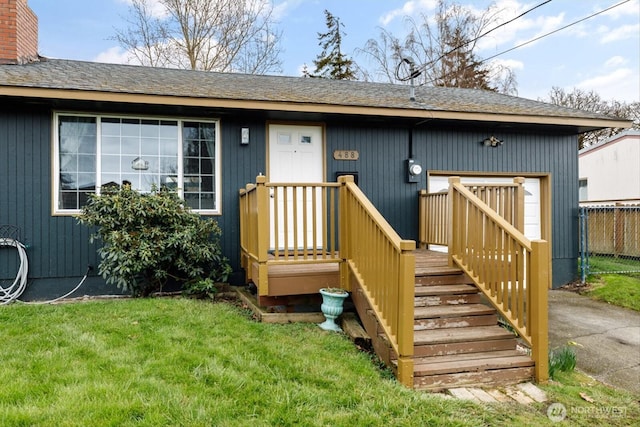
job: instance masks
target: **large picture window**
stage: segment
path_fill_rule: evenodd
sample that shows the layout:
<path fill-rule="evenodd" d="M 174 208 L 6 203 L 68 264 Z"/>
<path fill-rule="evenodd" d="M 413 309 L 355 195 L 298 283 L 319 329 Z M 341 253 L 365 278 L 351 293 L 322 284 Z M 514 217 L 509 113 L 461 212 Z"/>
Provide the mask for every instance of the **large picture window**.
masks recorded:
<path fill-rule="evenodd" d="M 128 184 L 134 189 L 143 192 L 148 192 L 155 188 L 168 188 L 177 190 L 188 206 L 199 212 L 217 214 L 220 210 L 220 202 L 218 121 L 210 121 L 85 115 L 58 113 L 55 117 L 56 126 L 55 139 L 55 210 L 59 213 L 78 213 L 87 201 L 89 194 L 96 193 L 107 187 Z"/>

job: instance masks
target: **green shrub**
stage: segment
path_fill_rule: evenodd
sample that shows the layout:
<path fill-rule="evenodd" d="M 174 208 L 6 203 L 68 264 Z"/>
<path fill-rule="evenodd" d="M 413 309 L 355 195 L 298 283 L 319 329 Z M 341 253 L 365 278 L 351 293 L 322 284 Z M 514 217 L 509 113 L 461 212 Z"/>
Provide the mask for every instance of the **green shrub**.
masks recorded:
<path fill-rule="evenodd" d="M 575 351 L 570 347 L 564 346 L 559 348 L 551 350 L 549 354 L 549 377 L 553 379 L 556 373 L 561 371 L 565 372 L 569 372 L 575 369 L 577 359 Z"/>
<path fill-rule="evenodd" d="M 97 231 L 91 235 L 91 242 L 98 238 L 104 244 L 99 250 L 100 258 L 99 273 L 110 283 L 137 296 L 146 296 L 163 288 L 168 281 L 182 285 L 208 278 L 214 281 L 226 281 L 231 270 L 226 259 L 222 255 L 220 241 L 221 230 L 215 221 L 203 219 L 186 207 L 176 193 L 165 189 L 140 194 L 126 185 L 121 189 L 106 190 L 100 195 L 93 195 L 78 217 L 80 223 L 97 227 Z"/>
<path fill-rule="evenodd" d="M 186 284 L 183 291 L 184 295 L 194 298 L 203 299 L 214 299 L 219 290 L 217 284 L 210 278 L 206 278 L 199 280 L 190 282 Z"/>

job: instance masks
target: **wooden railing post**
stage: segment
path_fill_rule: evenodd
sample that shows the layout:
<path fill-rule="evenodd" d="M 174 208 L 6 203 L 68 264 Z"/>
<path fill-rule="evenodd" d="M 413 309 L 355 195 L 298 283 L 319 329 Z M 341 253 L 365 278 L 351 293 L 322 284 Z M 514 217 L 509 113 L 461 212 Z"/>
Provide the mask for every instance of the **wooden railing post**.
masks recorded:
<path fill-rule="evenodd" d="M 515 215 L 514 216 L 514 225 L 520 232 L 524 234 L 525 220 L 524 204 L 525 196 L 524 186 L 525 178 L 523 177 L 515 177 L 513 183 L 517 185 L 516 190 L 516 196 L 514 202 Z"/>
<path fill-rule="evenodd" d="M 422 249 L 427 247 L 427 226 L 429 219 L 427 216 L 427 201 L 426 199 L 428 194 L 427 190 L 423 189 L 419 191 L 419 245 Z"/>
<path fill-rule="evenodd" d="M 411 252 L 416 249 L 416 245 L 415 241 L 409 240 L 401 240 L 400 245 L 401 250 L 399 270 L 398 323 L 398 381 L 402 384 L 409 388 L 413 388 L 414 372 L 414 364 L 413 360 L 414 348 L 414 326 L 415 270 L 415 255 Z"/>
<path fill-rule="evenodd" d="M 239 189 L 239 203 L 240 225 L 240 237 L 241 259 L 241 267 L 246 271 L 245 278 L 246 282 L 248 282 L 250 275 L 248 267 L 248 257 L 246 251 L 248 251 L 247 245 L 248 211 L 247 209 L 248 197 L 246 189 Z"/>
<path fill-rule="evenodd" d="M 341 260 L 339 266 L 341 287 L 349 292 L 352 290 L 348 265 L 347 260 L 351 257 L 349 235 L 351 228 L 349 221 L 351 217 L 349 211 L 349 201 L 347 183 L 354 183 L 354 177 L 350 175 L 338 177 L 338 182 L 341 184 L 339 190 L 339 239 L 338 243 L 340 256 Z"/>
<path fill-rule="evenodd" d="M 528 284 L 529 290 L 528 294 L 531 314 L 531 325 L 529 325 L 531 338 L 532 350 L 532 357 L 535 363 L 535 378 L 538 383 L 545 383 L 548 379 L 548 312 L 549 256 L 549 244 L 545 241 L 537 240 L 531 242 L 531 283 Z"/>
<path fill-rule="evenodd" d="M 269 190 L 266 186 L 266 177 L 261 175 L 256 178 L 257 216 L 257 234 L 258 240 L 257 245 L 258 267 L 258 291 L 260 296 L 265 296 L 269 294 L 268 273 L 267 259 L 270 242 L 269 241 L 270 213 Z"/>
<path fill-rule="evenodd" d="M 456 176 L 449 177 L 448 210 L 448 248 L 448 263 L 451 268 L 455 265 L 453 258 L 454 254 L 457 253 L 458 248 L 456 246 L 456 233 L 454 221 L 457 211 L 457 201 L 455 200 L 454 184 L 457 184 L 461 182 L 460 177 Z"/>

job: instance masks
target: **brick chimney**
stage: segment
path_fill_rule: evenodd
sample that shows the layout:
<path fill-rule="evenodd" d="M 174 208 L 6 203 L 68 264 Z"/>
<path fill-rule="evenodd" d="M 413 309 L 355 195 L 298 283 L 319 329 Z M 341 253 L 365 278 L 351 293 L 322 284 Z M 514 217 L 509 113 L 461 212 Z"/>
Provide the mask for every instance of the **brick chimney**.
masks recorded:
<path fill-rule="evenodd" d="M 38 60 L 38 21 L 37 17 L 27 4 L 27 0 L 0 0 L 0 64 L 21 64 Z"/>

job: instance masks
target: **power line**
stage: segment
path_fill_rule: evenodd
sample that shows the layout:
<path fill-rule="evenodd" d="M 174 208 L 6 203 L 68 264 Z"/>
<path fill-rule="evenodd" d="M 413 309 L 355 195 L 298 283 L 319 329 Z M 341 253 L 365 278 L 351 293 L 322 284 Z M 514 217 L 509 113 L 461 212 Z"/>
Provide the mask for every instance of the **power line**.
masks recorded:
<path fill-rule="evenodd" d="M 527 45 L 575 25 L 599 15 L 622 5 L 630 1 L 631 0 L 624 0 L 620 2 L 607 8 L 580 19 L 564 26 L 527 41 L 511 48 L 481 60 L 475 65 L 483 63 L 502 55 Z M 474 65 L 470 65 L 465 67 L 459 71 L 463 71 Z M 423 85 L 427 83 L 431 83 L 435 80 L 431 80 L 422 84 Z"/>
<path fill-rule="evenodd" d="M 502 27 L 522 17 L 536 9 L 546 4 L 551 2 L 553 0 L 547 0 L 543 2 L 509 20 L 504 22 L 489 30 L 472 39 L 465 42 L 455 47 L 444 53 L 434 60 L 427 63 L 412 71 L 412 76 L 415 73 L 420 73 L 427 69 L 428 66 L 436 63 L 445 57 L 458 50 L 470 44 L 475 42 L 481 38 Z M 405 82 L 408 78 L 403 79 L 398 79 Z"/>
<path fill-rule="evenodd" d="M 623 1 L 593 14 L 573 22 L 550 32 L 537 37 L 506 50 L 494 55 L 484 59 L 480 61 L 480 63 L 485 62 L 496 57 L 504 54 L 529 44 L 539 40 L 543 38 L 556 33 L 579 23 L 594 17 L 608 11 L 612 9 L 620 6 L 630 1 L 631 0 L 623 0 Z"/>

